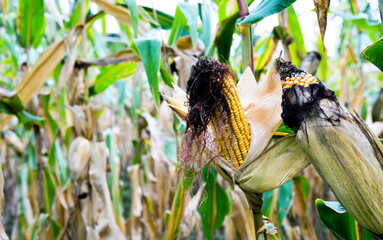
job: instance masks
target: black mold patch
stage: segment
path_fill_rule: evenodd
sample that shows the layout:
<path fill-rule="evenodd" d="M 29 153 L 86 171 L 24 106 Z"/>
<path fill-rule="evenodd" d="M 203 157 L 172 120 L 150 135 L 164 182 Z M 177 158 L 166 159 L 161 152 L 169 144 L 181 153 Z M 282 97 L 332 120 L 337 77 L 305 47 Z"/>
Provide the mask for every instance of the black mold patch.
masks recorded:
<path fill-rule="evenodd" d="M 196 139 L 202 134 L 206 132 L 207 127 L 211 120 L 211 117 L 215 112 L 218 106 L 221 111 L 221 116 L 229 118 L 230 116 L 230 109 L 223 91 L 223 81 L 225 73 L 233 75 L 229 67 L 214 60 L 203 56 L 192 68 L 191 75 L 187 83 L 188 103 L 189 113 L 187 117 L 187 121 L 186 132 L 191 131 L 191 138 Z"/>
<path fill-rule="evenodd" d="M 281 115 L 283 120 L 286 125 L 296 132 L 300 129 L 304 131 L 306 130 L 302 128 L 302 123 L 307 119 L 314 117 L 319 117 L 328 121 L 335 125 L 339 122 L 339 114 L 335 114 L 327 117 L 320 105 L 320 101 L 323 99 L 328 99 L 332 101 L 339 107 L 339 103 L 333 91 L 326 88 L 319 80 L 319 84 L 310 84 L 307 88 L 299 85 L 293 85 L 291 88 L 283 89 L 282 102 L 282 113 Z M 282 82 L 287 77 L 291 76 L 294 74 L 304 72 L 294 66 L 289 62 L 284 62 L 280 59 L 278 69 Z"/>
<path fill-rule="evenodd" d="M 284 81 L 286 77 L 291 77 L 295 75 L 296 74 L 305 73 L 304 71 L 291 64 L 291 62 L 285 62 L 281 59 L 279 59 L 279 60 L 277 64 L 278 73 L 279 71 L 281 81 Z"/>

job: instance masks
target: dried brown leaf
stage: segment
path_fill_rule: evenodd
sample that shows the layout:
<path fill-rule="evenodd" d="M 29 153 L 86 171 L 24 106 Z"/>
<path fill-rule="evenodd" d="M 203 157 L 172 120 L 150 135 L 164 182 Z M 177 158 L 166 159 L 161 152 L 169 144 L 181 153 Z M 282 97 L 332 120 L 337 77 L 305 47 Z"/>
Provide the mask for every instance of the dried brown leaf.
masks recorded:
<path fill-rule="evenodd" d="M 73 42 L 66 50 L 67 54 L 66 53 L 67 57 L 63 66 L 60 73 L 58 81 L 58 86 L 56 92 L 58 94 L 62 87 L 63 87 L 70 77 L 74 69 L 75 62 L 75 58 L 77 47 L 80 41 L 79 40 L 81 39 L 80 34 L 79 36 L 75 36 L 75 40 Z"/>
<path fill-rule="evenodd" d="M 178 236 L 182 239 L 188 237 L 186 236 L 190 236 L 190 234 L 194 227 L 197 219 L 198 214 L 199 215 L 198 211 L 198 207 L 200 203 L 202 195 L 203 190 L 204 189 L 200 188 L 196 195 L 193 196 L 188 202 L 186 207 L 185 208 L 182 221 L 180 225 L 180 231 Z"/>
<path fill-rule="evenodd" d="M 105 66 L 118 64 L 128 62 L 137 62 L 141 60 L 139 56 L 130 49 L 125 49 L 102 58 L 92 59 L 79 59 L 77 60 L 77 64 L 83 67 L 92 66 L 90 65 L 99 66 Z"/>
<path fill-rule="evenodd" d="M 3 212 L 4 200 L 4 195 L 3 191 L 4 187 L 4 179 L 3 175 L 2 168 L 0 168 L 0 218 Z M 5 232 L 2 221 L 0 219 L 0 239 L 3 240 L 8 240 L 8 237 Z"/>
<path fill-rule="evenodd" d="M 330 3 L 330 0 L 314 0 L 315 10 L 316 10 L 318 22 L 320 27 L 322 42 L 324 45 L 324 38 L 326 29 L 327 21 L 327 14 Z"/>
<path fill-rule="evenodd" d="M 68 157 L 69 165 L 69 169 L 72 181 L 76 182 L 79 180 L 84 179 L 88 174 L 89 162 L 91 155 L 91 151 L 90 153 L 91 148 L 91 144 L 86 138 L 82 137 L 77 137 L 77 138 L 73 140 L 70 146 L 69 151 Z"/>
<path fill-rule="evenodd" d="M 253 220 L 253 216 L 251 211 L 246 200 L 246 198 L 242 191 L 240 191 L 236 186 L 236 190 L 230 192 L 230 195 L 232 203 L 232 210 L 230 214 L 230 216 L 233 220 L 235 227 L 235 228 L 238 232 L 240 236 L 240 239 L 247 239 L 251 240 L 255 239 L 255 232 Z"/>
<path fill-rule="evenodd" d="M 8 131 L 4 131 L 3 134 L 5 141 L 5 142 L 17 152 L 20 154 L 22 154 L 24 151 L 24 145 L 22 141 L 20 139 L 13 131 L 7 130 Z"/>
<path fill-rule="evenodd" d="M 30 70 L 25 74 L 20 83 L 16 86 L 16 90 L 23 104 L 27 103 L 37 92 L 44 84 L 51 74 L 57 65 L 63 58 L 66 52 L 65 46 L 71 45 L 70 38 L 71 37 L 67 37 L 62 40 L 52 43 L 40 56 L 36 62 Z M 78 36 L 81 32 L 82 28 L 80 27 L 73 33 L 74 37 Z"/>
<path fill-rule="evenodd" d="M 182 51 L 178 51 L 178 56 L 174 58 L 174 62 L 175 62 L 178 73 L 179 78 L 178 83 L 181 89 L 186 89 L 186 85 L 190 75 L 191 71 L 191 67 L 197 62 L 197 58 L 194 57 L 181 52 Z"/>
<path fill-rule="evenodd" d="M 128 232 L 130 233 L 130 238 L 133 239 L 141 239 L 142 237 L 142 231 L 143 231 L 140 219 L 143 209 L 143 200 L 142 202 L 143 197 L 142 188 L 140 182 L 140 168 L 138 164 L 129 167 L 128 170 L 129 175 L 132 183 L 132 195 L 131 214 L 129 220 Z"/>
<path fill-rule="evenodd" d="M 102 201 L 102 212 L 96 229 L 101 239 L 125 239 L 124 235 L 119 227 L 118 227 L 115 214 L 113 208 L 110 192 L 108 187 L 108 183 L 106 177 L 106 154 L 105 145 L 102 143 L 92 143 L 91 159 L 89 173 L 90 181 L 95 190 L 97 195 Z"/>
<path fill-rule="evenodd" d="M 366 78 L 367 80 L 367 75 L 364 75 L 360 80 L 359 84 L 358 84 L 357 88 L 354 93 L 353 98 L 351 102 L 352 107 L 360 114 L 361 114 L 362 109 L 363 93 L 365 86 Z"/>

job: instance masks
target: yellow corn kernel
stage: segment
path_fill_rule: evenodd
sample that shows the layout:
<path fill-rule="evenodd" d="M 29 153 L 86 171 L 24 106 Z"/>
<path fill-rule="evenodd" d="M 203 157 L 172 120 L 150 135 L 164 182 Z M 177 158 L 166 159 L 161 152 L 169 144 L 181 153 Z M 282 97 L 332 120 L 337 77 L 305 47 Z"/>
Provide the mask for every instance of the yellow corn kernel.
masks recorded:
<path fill-rule="evenodd" d="M 250 128 L 245 116 L 244 110 L 239 99 L 235 81 L 231 75 L 225 73 L 223 85 L 223 91 L 230 109 L 230 119 L 224 119 L 225 128 L 224 134 L 219 128 L 217 121 L 220 116 L 219 115 L 222 109 L 217 109 L 215 114 L 212 118 L 212 129 L 215 136 L 215 141 L 218 149 L 222 157 L 226 159 L 229 163 L 233 162 L 234 167 L 238 168 L 243 162 L 247 155 L 250 145 L 250 134 L 251 136 Z"/>

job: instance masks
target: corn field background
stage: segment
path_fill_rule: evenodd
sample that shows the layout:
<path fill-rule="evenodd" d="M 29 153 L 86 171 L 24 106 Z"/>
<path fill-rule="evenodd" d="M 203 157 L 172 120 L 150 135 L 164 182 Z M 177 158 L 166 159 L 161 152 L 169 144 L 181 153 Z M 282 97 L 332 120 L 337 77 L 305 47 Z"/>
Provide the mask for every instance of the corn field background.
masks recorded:
<path fill-rule="evenodd" d="M 243 1 L 225 0 L 179 1 L 174 14 L 168 14 L 134 0 L 0 0 L 0 158 L 2 174 L 0 178 L 0 204 L 1 208 L 0 239 L 256 239 L 253 216 L 243 191 L 227 182 L 207 165 L 192 164 L 186 173 L 180 170 L 185 126 L 175 115 L 161 95 L 175 85 L 185 90 L 191 66 L 202 56 L 212 57 L 230 65 L 239 79 L 243 73 L 242 48 L 240 30 L 236 22 L 240 17 L 237 1 L 251 6 L 250 16 L 259 17 L 250 25 L 254 55 L 254 75 L 258 81 L 263 78 L 272 61 L 281 54 L 298 66 L 309 52 L 316 51 L 322 56 L 316 74 L 328 88 L 333 89 L 342 104 L 357 111 L 378 137 L 383 138 L 383 56 L 382 1 L 338 0 L 329 1 L 315 0 L 321 6 L 304 12 L 318 17 L 319 22 L 312 22 L 313 33 L 306 33 L 300 28 L 301 18 L 296 12 L 304 0 L 291 1 Z M 358 239 L 362 231 L 351 217 L 337 203 L 334 195 L 313 167 L 309 166 L 300 174 L 278 188 L 264 193 L 262 213 L 270 224 L 265 226 L 263 239 Z M 257 31 L 273 12 L 278 18 L 279 23 L 261 34 Z M 339 22 L 339 33 L 325 33 L 325 12 L 328 25 Z M 288 133 L 292 131 L 282 124 L 277 132 Z M 324 47 L 322 39 L 337 36 Z M 373 239 L 364 229 L 362 239 Z M 109 28 L 118 29 L 118 33 L 110 33 Z M 265 180 L 274 175 L 264 175 Z M 64 8 L 69 5 L 69 14 Z M 164 0 L 160 4 L 171 4 Z M 330 3 L 329 9 L 323 6 Z"/>

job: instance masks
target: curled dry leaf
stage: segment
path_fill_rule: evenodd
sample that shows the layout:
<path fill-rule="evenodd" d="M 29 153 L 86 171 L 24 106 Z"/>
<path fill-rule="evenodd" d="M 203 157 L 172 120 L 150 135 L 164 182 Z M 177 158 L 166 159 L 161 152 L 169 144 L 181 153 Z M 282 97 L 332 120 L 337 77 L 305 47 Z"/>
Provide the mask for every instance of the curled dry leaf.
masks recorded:
<path fill-rule="evenodd" d="M 66 49 L 67 55 L 67 57 L 63 66 L 62 67 L 59 77 L 58 82 L 58 86 L 56 92 L 57 95 L 61 89 L 69 79 L 73 72 L 75 64 L 75 58 L 77 47 L 80 41 L 81 37 L 80 38 L 81 35 L 78 36 L 75 36 L 75 38 L 72 44 Z"/>
<path fill-rule="evenodd" d="M 52 43 L 40 56 L 36 62 L 30 70 L 25 74 L 20 83 L 16 86 L 16 90 L 23 104 L 27 103 L 37 92 L 41 88 L 52 73 L 56 66 L 61 61 L 65 54 L 66 50 L 65 46 L 70 46 L 71 42 L 70 40 L 72 35 L 76 38 L 81 32 L 83 27 L 78 27 L 74 32 L 69 34 L 69 36 L 59 41 Z"/>
<path fill-rule="evenodd" d="M 6 143 L 11 147 L 17 152 L 20 154 L 23 154 L 24 150 L 24 145 L 22 141 L 20 139 L 13 131 L 8 130 L 2 133 Z"/>
<path fill-rule="evenodd" d="M 231 191 L 230 196 L 232 203 L 232 210 L 230 214 L 231 220 L 232 218 L 236 231 L 240 234 L 241 239 L 245 239 L 254 240 L 255 238 L 255 232 L 253 220 L 253 216 L 248 204 L 245 196 L 242 191 L 241 191 L 235 186 L 235 190 Z"/>
<path fill-rule="evenodd" d="M 178 236 L 181 239 L 185 238 L 189 236 L 195 225 L 196 219 L 197 221 L 198 212 L 198 208 L 201 200 L 203 189 L 204 188 L 200 188 L 197 193 L 197 194 L 192 197 L 188 202 L 186 207 L 185 208 L 182 221 L 179 228 L 180 228 Z"/>
<path fill-rule="evenodd" d="M 106 177 L 106 154 L 105 145 L 102 143 L 91 143 L 91 157 L 89 173 L 90 181 L 95 190 L 97 195 L 101 198 L 103 209 L 100 218 L 98 222 L 97 231 L 101 239 L 125 239 L 124 235 L 119 227 L 118 227 L 115 214 L 114 215 L 113 207 Z"/>
<path fill-rule="evenodd" d="M 363 92 L 365 87 L 365 83 L 367 78 L 367 75 L 364 75 L 360 80 L 360 81 L 355 91 L 351 102 L 351 105 L 360 115 L 362 110 Z"/>
<path fill-rule="evenodd" d="M 101 8 L 104 12 L 113 16 L 121 23 L 130 26 L 132 26 L 130 13 L 128 9 L 122 6 L 115 4 L 112 2 L 108 0 L 91 0 L 95 3 Z M 139 24 L 139 28 L 138 29 L 140 34 L 142 34 L 149 31 L 148 30 L 148 29 L 143 22 L 139 21 L 138 24 Z"/>
<path fill-rule="evenodd" d="M 131 239 L 138 239 L 142 238 L 142 230 L 143 232 L 141 221 L 140 223 L 140 218 L 142 214 L 143 208 L 143 195 L 141 186 L 140 181 L 140 165 L 136 164 L 131 166 L 127 170 L 132 183 L 132 201 L 131 214 L 128 223 L 128 230 L 130 234 Z"/>
<path fill-rule="evenodd" d="M 24 105 L 31 100 L 34 95 L 38 92 L 50 76 L 57 65 L 63 58 L 66 52 L 65 46 L 70 46 L 72 37 L 76 38 L 81 33 L 83 28 L 79 26 L 60 41 L 57 41 L 48 46 L 48 47 L 39 57 L 31 69 L 23 75 L 21 82 L 15 88 L 20 99 Z M 0 114 L 0 129 L 3 129 L 12 117 L 4 114 Z"/>
<path fill-rule="evenodd" d="M 97 66 L 106 66 L 118 64 L 128 62 L 136 62 L 140 61 L 140 57 L 130 49 L 125 49 L 107 56 L 105 57 L 94 59 L 83 59 L 81 58 L 77 60 L 77 64 L 81 67 L 87 67 L 92 65 Z"/>
<path fill-rule="evenodd" d="M 4 179 L 2 169 L 0 166 L 0 214 L 1 216 L 3 212 L 4 200 L 4 196 L 3 192 L 4 186 Z M 2 221 L 0 219 L 0 239 L 3 240 L 8 240 L 8 237 L 5 232 Z"/>
<path fill-rule="evenodd" d="M 327 23 L 327 14 L 330 3 L 330 0 L 314 0 L 315 9 L 317 14 L 317 17 L 320 29 L 322 40 L 323 45 L 324 43 L 324 37 L 326 29 Z"/>
<path fill-rule="evenodd" d="M 91 154 L 90 152 L 91 148 L 91 144 L 86 138 L 82 137 L 77 137 L 77 138 L 73 140 L 70 146 L 69 151 L 68 157 L 69 165 L 68 163 L 71 179 L 75 182 L 76 182 L 83 179 L 87 176 L 89 167 L 89 162 Z"/>
<path fill-rule="evenodd" d="M 92 133 L 94 128 L 95 128 L 97 121 L 96 123 L 98 108 L 94 106 L 90 106 L 90 119 L 89 119 L 87 114 L 86 109 L 87 106 L 83 106 L 77 105 L 71 106 L 67 105 L 66 107 L 72 112 L 74 121 L 74 127 L 77 133 L 78 134 L 85 137 L 90 136 L 90 133 Z"/>
<path fill-rule="evenodd" d="M 69 80 L 67 82 L 67 89 L 66 89 L 69 105 L 74 105 L 78 104 L 80 98 L 84 93 L 84 82 L 82 78 L 80 76 L 79 68 L 75 67 L 74 68 L 72 72 L 71 72 Z"/>

